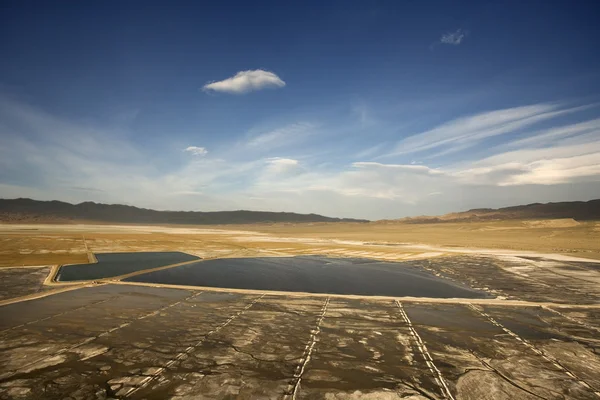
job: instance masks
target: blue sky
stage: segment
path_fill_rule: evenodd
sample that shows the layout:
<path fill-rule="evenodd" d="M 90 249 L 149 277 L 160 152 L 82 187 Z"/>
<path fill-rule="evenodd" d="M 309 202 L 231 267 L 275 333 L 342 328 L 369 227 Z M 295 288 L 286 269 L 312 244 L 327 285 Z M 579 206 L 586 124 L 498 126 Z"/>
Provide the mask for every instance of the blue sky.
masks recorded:
<path fill-rule="evenodd" d="M 309 212 L 335 216 L 378 219 L 538 202 L 600 198 L 600 28 L 597 22 L 600 6 L 593 2 L 529 1 L 521 2 L 400 2 L 396 1 L 280 2 L 145 2 L 57 2 L 3 1 L 0 12 L 0 196 L 132 204 L 148 208 L 205 211 L 240 209 Z"/>

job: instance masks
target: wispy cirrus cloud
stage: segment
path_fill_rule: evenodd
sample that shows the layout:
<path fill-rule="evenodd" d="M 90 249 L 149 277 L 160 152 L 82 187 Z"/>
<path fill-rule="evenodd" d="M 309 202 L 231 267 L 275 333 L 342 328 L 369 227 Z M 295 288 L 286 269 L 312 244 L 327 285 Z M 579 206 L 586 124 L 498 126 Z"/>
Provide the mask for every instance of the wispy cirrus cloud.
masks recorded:
<path fill-rule="evenodd" d="M 430 168 L 424 165 L 407 164 L 386 164 L 375 162 L 355 162 L 351 164 L 353 167 L 367 169 L 365 168 L 374 169 L 385 169 L 398 172 L 400 171 L 404 172 L 408 172 L 416 174 L 429 175 L 439 175 L 444 173 L 437 169 Z"/>
<path fill-rule="evenodd" d="M 457 29 L 457 30 L 452 32 L 448 32 L 444 34 L 440 37 L 439 43 L 443 44 L 452 45 L 460 45 L 468 35 L 468 31 L 465 31 L 461 29 Z"/>
<path fill-rule="evenodd" d="M 600 182 L 600 151 L 588 154 L 581 154 L 570 157 L 544 158 L 531 161 L 514 161 L 486 166 L 479 166 L 453 172 L 450 176 L 456 179 L 457 184 L 480 185 L 495 186 L 499 187 L 533 185 L 555 185 L 588 181 L 589 182 Z"/>
<path fill-rule="evenodd" d="M 527 137 L 509 142 L 506 146 L 515 147 L 524 147 L 529 146 L 538 147 L 542 147 L 558 141 L 563 141 L 570 138 L 573 139 L 582 135 L 593 135 L 600 138 L 600 119 L 595 119 L 589 121 L 561 126 L 536 132 Z"/>
<path fill-rule="evenodd" d="M 190 146 L 183 150 L 195 156 L 205 156 L 207 153 L 208 155 L 208 150 L 204 147 L 192 146 Z"/>
<path fill-rule="evenodd" d="M 245 144 L 247 147 L 264 150 L 268 150 L 280 148 L 300 142 L 314 133 L 315 125 L 308 122 L 296 122 L 275 129 L 255 132 L 251 132 Z"/>
<path fill-rule="evenodd" d="M 590 107 L 586 106 L 562 108 L 557 104 L 535 104 L 537 105 L 524 106 L 484 112 L 470 116 L 458 118 L 443 124 L 430 130 L 407 137 L 398 142 L 392 151 L 379 157 L 381 158 L 414 153 L 434 151 L 439 149 L 435 156 L 447 155 L 453 152 L 461 151 L 477 145 L 482 141 L 492 137 L 515 132 L 541 122 L 563 115 L 583 110 Z"/>
<path fill-rule="evenodd" d="M 270 88 L 282 88 L 287 84 L 278 76 L 275 73 L 259 69 L 255 70 L 251 70 L 241 71 L 229 78 L 220 81 L 210 82 L 203 86 L 203 90 L 207 92 L 220 92 L 234 94 L 242 94 L 254 91 Z"/>

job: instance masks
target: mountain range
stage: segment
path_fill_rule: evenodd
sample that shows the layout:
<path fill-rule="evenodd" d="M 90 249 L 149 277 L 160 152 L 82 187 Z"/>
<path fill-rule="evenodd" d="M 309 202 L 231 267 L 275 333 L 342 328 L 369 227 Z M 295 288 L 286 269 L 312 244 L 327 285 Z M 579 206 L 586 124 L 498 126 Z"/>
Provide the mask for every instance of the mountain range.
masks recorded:
<path fill-rule="evenodd" d="M 16 199 L 0 199 L 0 221 L 7 222 L 28 222 L 51 223 L 61 222 L 65 223 L 74 222 L 132 223 L 139 224 L 191 224 L 198 225 L 221 224 L 283 223 L 347 222 L 368 222 L 367 220 L 339 218 L 332 218 L 314 214 L 302 214 L 287 212 L 269 212 L 240 210 L 236 211 L 203 212 L 193 211 L 160 211 L 119 204 L 104 204 L 92 202 L 86 202 L 74 204 L 58 201 L 41 201 L 24 198 Z"/>
<path fill-rule="evenodd" d="M 18 223 L 66 223 L 87 222 L 149 224 L 179 224 L 202 225 L 226 224 L 280 223 L 354 222 L 365 223 L 370 221 L 362 219 L 335 218 L 314 214 L 303 214 L 287 212 L 272 212 L 240 210 L 236 211 L 203 212 L 197 211 L 160 211 L 119 204 L 106 204 L 91 202 L 72 204 L 60 201 L 41 201 L 25 198 L 16 199 L 0 199 L 0 221 Z M 600 220 L 600 199 L 585 201 L 546 203 L 538 203 L 494 209 L 482 208 L 436 216 L 422 216 L 376 221 L 380 223 L 405 223 L 409 224 L 486 221 L 492 220 L 541 219 L 552 219 L 571 218 L 578 221 L 593 220 Z"/>

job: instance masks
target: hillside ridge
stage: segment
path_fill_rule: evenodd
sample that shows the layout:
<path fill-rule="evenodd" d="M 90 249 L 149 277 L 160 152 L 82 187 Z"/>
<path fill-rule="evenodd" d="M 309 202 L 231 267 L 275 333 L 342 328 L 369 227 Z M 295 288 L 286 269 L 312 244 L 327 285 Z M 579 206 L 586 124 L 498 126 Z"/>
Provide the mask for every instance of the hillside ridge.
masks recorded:
<path fill-rule="evenodd" d="M 71 223 L 80 221 L 95 222 L 157 224 L 194 224 L 201 225 L 224 224 L 277 223 L 352 222 L 368 222 L 367 220 L 344 218 L 335 218 L 314 214 L 303 214 L 288 212 L 251 211 L 245 210 L 208 212 L 196 211 L 161 211 L 120 204 L 105 204 L 88 201 L 77 204 L 54 200 L 50 201 L 42 201 L 25 198 L 0 199 L 0 221 L 17 223 L 32 222 L 48 223 L 55 222 Z"/>
<path fill-rule="evenodd" d="M 596 220 L 600 220 L 600 199 L 586 201 L 557 202 L 541 203 L 535 203 L 524 205 L 504 207 L 496 209 L 488 208 L 477 208 L 462 212 L 455 212 L 437 216 L 424 216 L 408 217 L 399 219 L 380 221 L 390 223 L 411 223 L 415 224 L 422 223 L 459 222 L 470 222 L 490 220 L 540 219 L 557 219 L 570 218 L 577 221 Z"/>

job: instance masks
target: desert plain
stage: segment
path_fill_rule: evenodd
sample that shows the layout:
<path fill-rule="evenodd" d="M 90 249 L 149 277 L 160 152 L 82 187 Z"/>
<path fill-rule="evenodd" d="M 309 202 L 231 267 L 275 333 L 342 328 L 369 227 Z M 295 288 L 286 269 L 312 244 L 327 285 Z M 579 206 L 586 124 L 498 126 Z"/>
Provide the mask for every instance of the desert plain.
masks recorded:
<path fill-rule="evenodd" d="M 0 224 L 0 399 L 14 399 L 526 399 L 600 399 L 600 222 L 559 219 L 416 224 L 386 223 L 338 223 L 195 226 L 160 226 L 77 224 Z M 484 295 L 476 298 L 344 294 L 309 291 L 282 291 L 136 281 L 149 270 L 83 281 L 56 281 L 62 265 L 96 263 L 98 254 L 178 251 L 201 259 L 151 268 L 155 271 L 169 271 L 191 263 L 202 269 L 202 261 L 253 258 L 301 259 L 314 256 L 363 261 L 366 269 L 386 262 L 400 269 L 414 268 L 434 278 L 476 290 Z"/>

